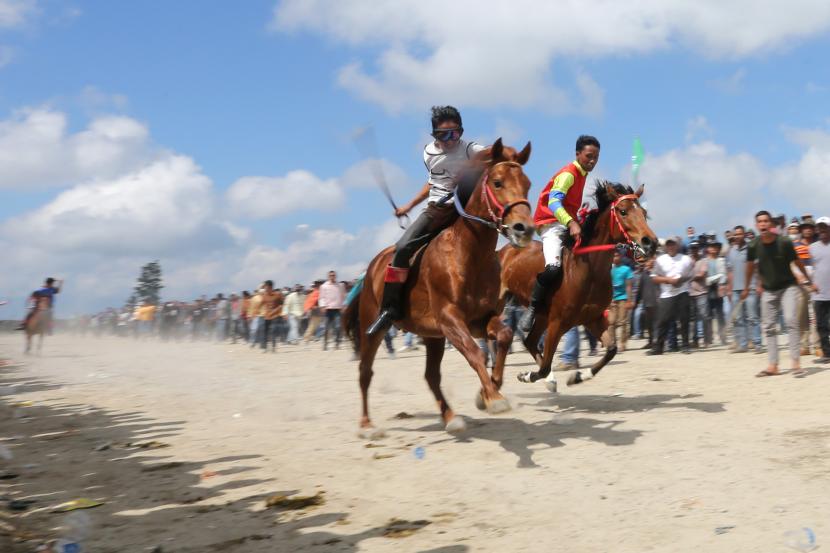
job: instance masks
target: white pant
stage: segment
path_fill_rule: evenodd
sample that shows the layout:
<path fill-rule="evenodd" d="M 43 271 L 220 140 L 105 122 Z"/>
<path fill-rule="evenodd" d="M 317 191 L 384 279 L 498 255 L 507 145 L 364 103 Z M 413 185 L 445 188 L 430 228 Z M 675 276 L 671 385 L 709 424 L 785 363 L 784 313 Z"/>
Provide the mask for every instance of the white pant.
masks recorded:
<path fill-rule="evenodd" d="M 561 268 L 561 259 L 562 241 L 567 231 L 566 227 L 559 223 L 554 223 L 549 226 L 540 235 L 543 245 L 543 253 L 545 261 L 545 265 L 553 265 Z"/>

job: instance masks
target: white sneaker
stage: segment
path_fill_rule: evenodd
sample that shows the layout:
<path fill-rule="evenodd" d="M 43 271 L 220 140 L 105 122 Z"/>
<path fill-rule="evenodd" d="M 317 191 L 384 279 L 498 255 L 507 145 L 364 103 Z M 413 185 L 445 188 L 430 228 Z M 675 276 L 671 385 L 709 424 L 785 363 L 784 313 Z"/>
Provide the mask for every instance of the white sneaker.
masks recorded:
<path fill-rule="evenodd" d="M 416 349 L 414 346 L 410 346 L 404 345 L 405 346 L 401 346 L 397 351 L 397 353 L 402 353 Z"/>

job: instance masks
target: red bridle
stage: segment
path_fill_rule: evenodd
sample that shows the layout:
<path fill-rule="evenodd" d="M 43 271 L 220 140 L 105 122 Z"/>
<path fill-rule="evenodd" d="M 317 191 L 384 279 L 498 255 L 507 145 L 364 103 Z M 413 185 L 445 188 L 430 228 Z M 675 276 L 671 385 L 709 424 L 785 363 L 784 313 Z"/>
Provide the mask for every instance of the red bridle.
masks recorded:
<path fill-rule="evenodd" d="M 503 222 L 509 211 L 518 205 L 527 205 L 530 210 L 530 202 L 525 198 L 523 198 L 502 204 L 498 199 L 488 183 L 490 170 L 498 165 L 505 164 L 516 165 L 514 166 L 521 167 L 520 163 L 514 162 L 507 161 L 497 163 L 484 172 L 481 185 L 481 196 L 482 200 L 486 206 L 491 219 L 489 221 L 475 216 L 467 214 L 461 205 L 457 193 L 454 199 L 456 208 L 460 215 L 465 218 L 479 222 L 489 227 L 497 230 L 505 236 L 508 229 Z"/>
<path fill-rule="evenodd" d="M 489 213 L 494 222 L 500 229 L 504 226 L 503 222 L 509 211 L 518 205 L 526 205 L 530 208 L 530 204 L 528 200 L 524 198 L 501 204 L 495 194 L 488 184 L 489 176 L 489 170 L 485 172 L 482 184 L 482 198 L 486 205 Z M 501 164 L 508 164 L 522 167 L 517 162 L 500 162 L 492 166 L 491 169 Z M 499 214 L 497 216 L 494 211 L 494 205 Z"/>
<path fill-rule="evenodd" d="M 612 230 L 615 226 L 626 242 L 617 242 L 610 244 L 606 244 L 581 247 L 581 237 L 577 238 L 576 243 L 572 251 L 576 255 L 582 255 L 595 252 L 613 250 L 621 245 L 632 249 L 637 254 L 644 256 L 646 255 L 641 246 L 631 239 L 629 234 L 622 224 L 617 213 L 618 204 L 625 200 L 629 200 L 637 202 L 639 198 L 636 194 L 629 194 L 618 197 L 611 205 L 611 222 Z"/>

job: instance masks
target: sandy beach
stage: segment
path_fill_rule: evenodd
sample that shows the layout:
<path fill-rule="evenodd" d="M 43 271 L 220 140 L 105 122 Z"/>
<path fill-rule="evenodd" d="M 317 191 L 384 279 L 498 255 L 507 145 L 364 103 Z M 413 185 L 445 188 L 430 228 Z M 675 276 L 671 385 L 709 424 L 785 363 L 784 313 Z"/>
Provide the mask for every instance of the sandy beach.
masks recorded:
<path fill-rule="evenodd" d="M 461 437 L 445 434 L 423 376 L 423 350 L 404 353 L 394 360 L 379 352 L 371 399 L 372 418 L 389 432 L 385 439 L 369 443 L 356 437 L 360 401 L 356 367 L 345 350 L 322 352 L 317 344 L 264 354 L 241 345 L 56 336 L 47 340 L 42 356 L 23 357 L 21 335 L 0 335 L 0 395 L 0 444 L 13 458 L 0 457 L 2 509 L 0 551 L 27 552 L 62 535 L 67 515 L 51 512 L 64 502 L 84 497 L 104 504 L 88 510 L 89 532 L 81 544 L 87 552 L 410 552 L 568 552 L 787 551 L 784 533 L 809 526 L 819 546 L 830 544 L 830 528 L 825 511 L 830 490 L 830 425 L 826 413 L 830 374 L 804 358 L 807 377 L 752 378 L 767 358 L 750 354 L 731 355 L 723 348 L 651 358 L 634 349 L 622 354 L 593 381 L 552 394 L 541 384 L 521 384 L 514 376 L 532 365 L 522 350 L 508 357 L 505 391 L 514 409 L 501 417 L 477 411 L 472 400 L 479 387 L 473 372 L 456 351 L 444 356 L 444 388 L 453 407 L 468 420 L 468 431 Z M 25 510 L 13 512 L 7 507 L 10 500 L 34 500 Z M 315 504 L 296 509 L 293 498 L 316 495 Z"/>

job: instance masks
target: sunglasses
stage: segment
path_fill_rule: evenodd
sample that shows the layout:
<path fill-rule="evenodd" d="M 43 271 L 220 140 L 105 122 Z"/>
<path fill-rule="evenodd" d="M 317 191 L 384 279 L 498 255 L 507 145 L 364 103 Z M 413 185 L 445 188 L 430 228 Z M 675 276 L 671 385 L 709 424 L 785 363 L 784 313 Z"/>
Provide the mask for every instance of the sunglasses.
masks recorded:
<path fill-rule="evenodd" d="M 459 127 L 452 129 L 433 129 L 432 136 L 439 141 L 443 142 L 447 142 L 460 139 L 463 132 L 463 128 Z"/>

